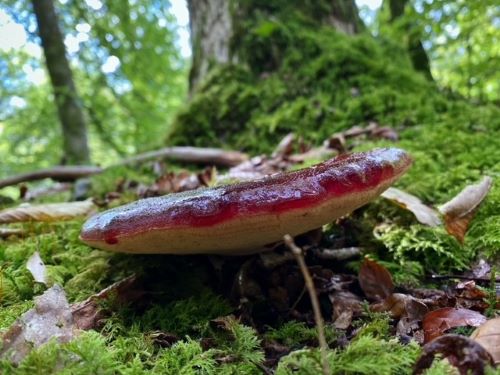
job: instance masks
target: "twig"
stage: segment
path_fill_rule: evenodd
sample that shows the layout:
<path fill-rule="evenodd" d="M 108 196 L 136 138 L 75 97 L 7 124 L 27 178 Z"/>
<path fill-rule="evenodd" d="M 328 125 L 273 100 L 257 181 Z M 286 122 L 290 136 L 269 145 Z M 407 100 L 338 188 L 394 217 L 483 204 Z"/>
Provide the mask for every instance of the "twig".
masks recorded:
<path fill-rule="evenodd" d="M 434 280 L 441 280 L 454 279 L 465 280 L 469 280 L 477 282 L 482 282 L 487 283 L 491 282 L 491 278 L 485 277 L 472 277 L 460 275 L 430 275 L 430 278 Z M 496 278 L 495 282 L 500 282 L 500 278 Z"/>
<path fill-rule="evenodd" d="M 356 257 L 360 255 L 364 249 L 359 247 L 346 247 L 348 248 L 330 249 L 314 249 L 313 251 L 314 255 L 321 259 L 341 261 L 349 259 Z"/>
<path fill-rule="evenodd" d="M 16 175 L 0 180 L 0 188 L 17 184 L 23 182 L 33 181 L 48 178 L 63 181 L 73 180 L 102 172 L 102 168 L 94 166 L 57 166 L 55 167 Z"/>
<path fill-rule="evenodd" d="M 166 158 L 191 163 L 197 163 L 212 164 L 225 167 L 231 167 L 248 160 L 248 156 L 244 153 L 213 148 L 181 147 L 168 147 L 159 150 L 148 152 L 124 159 L 110 167 L 141 163 L 153 159 Z M 103 168 L 95 166 L 57 166 L 55 167 L 16 175 L 0 180 L 0 188 L 15 185 L 24 182 L 39 180 L 46 178 L 62 181 L 73 181 L 80 178 L 103 172 Z"/>
<path fill-rule="evenodd" d="M 249 159 L 246 154 L 236 151 L 230 151 L 214 148 L 203 148 L 183 146 L 178 147 L 167 147 L 159 150 L 143 153 L 123 160 L 117 163 L 117 165 L 126 165 L 140 163 L 148 160 L 162 158 L 174 159 L 185 162 L 196 163 L 203 163 L 214 164 L 219 166 L 230 167 L 237 165 Z"/>
<path fill-rule="evenodd" d="M 327 358 L 328 343 L 326 342 L 323 319 L 321 313 L 318 299 L 312 278 L 307 267 L 303 254 L 302 249 L 295 244 L 292 237 L 287 233 L 283 238 L 285 243 L 294 255 L 301 271 L 303 275 L 306 287 L 310 296 L 312 306 L 318 333 L 318 337 L 322 362 L 323 372 L 324 375 L 330 375 L 331 373 Z"/>

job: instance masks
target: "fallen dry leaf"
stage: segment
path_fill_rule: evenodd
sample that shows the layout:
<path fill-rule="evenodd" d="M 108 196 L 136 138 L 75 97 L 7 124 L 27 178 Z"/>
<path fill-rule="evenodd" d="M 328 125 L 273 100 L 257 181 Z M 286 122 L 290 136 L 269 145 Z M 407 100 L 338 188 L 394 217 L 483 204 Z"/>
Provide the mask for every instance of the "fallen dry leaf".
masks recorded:
<path fill-rule="evenodd" d="M 329 293 L 329 298 L 332 304 L 332 321 L 334 322 L 334 326 L 339 329 L 346 329 L 350 327 L 353 317 L 360 315 L 363 309 L 363 304 L 361 298 L 351 292 L 347 291 L 336 291 L 332 293 Z"/>
<path fill-rule="evenodd" d="M 481 345 L 489 352 L 492 357 L 495 364 L 500 364 L 500 318 L 495 318 L 490 320 L 489 320 L 477 328 L 472 334 L 470 338 L 477 342 Z"/>
<path fill-rule="evenodd" d="M 415 375 L 422 374 L 426 369 L 430 368 L 437 353 L 448 359 L 453 366 L 457 367 L 461 375 L 471 374 L 478 375 L 483 375 L 487 364 L 493 365 L 492 359 L 489 353 L 480 345 L 476 342 L 464 336 L 448 334 L 440 337 L 429 343 L 423 347 L 423 353 L 415 365 L 413 373 Z"/>
<path fill-rule="evenodd" d="M 42 295 L 35 298 L 35 307 L 25 313 L 17 320 L 13 324 L 5 333 L 2 337 L 2 345 L 0 351 L 0 357 L 17 364 L 34 348 L 37 348 L 52 339 L 54 339 L 61 343 L 68 342 L 74 338 L 76 334 L 73 324 L 72 314 L 64 291 L 62 287 L 58 285 L 54 285 Z"/>
<path fill-rule="evenodd" d="M 159 196 L 171 193 L 175 193 L 199 188 L 202 184 L 200 180 L 196 174 L 186 171 L 182 171 L 177 173 L 169 172 L 158 178 L 155 183 L 139 194 L 141 198 Z"/>
<path fill-rule="evenodd" d="M 70 220 L 80 216 L 84 216 L 89 214 L 97 208 L 91 200 L 78 202 L 58 203 L 35 205 L 24 204 L 14 208 L 11 208 L 0 211 L 0 223 L 7 223 L 33 221 L 37 221 L 48 222 L 55 221 Z"/>
<path fill-rule="evenodd" d="M 478 184 L 470 185 L 466 187 L 456 196 L 450 201 L 439 207 L 440 212 L 443 214 L 445 226 L 448 233 L 453 236 L 462 244 L 470 222 L 474 216 L 477 209 L 488 193 L 492 185 L 492 178 L 486 175 Z"/>
<path fill-rule="evenodd" d="M 393 294 L 394 286 L 391 275 L 386 268 L 374 261 L 366 258 L 360 268 L 358 277 L 360 286 L 368 299 L 379 301 L 384 299 Z"/>
<path fill-rule="evenodd" d="M 388 312 L 392 318 L 398 319 L 406 316 L 412 320 L 421 320 L 428 311 L 427 307 L 424 303 L 409 295 L 400 293 L 393 293 L 381 302 L 370 305 L 370 310 L 376 312 Z"/>
<path fill-rule="evenodd" d="M 144 294 L 137 277 L 132 275 L 111 285 L 94 295 L 85 300 L 71 305 L 71 310 L 76 328 L 83 330 L 95 329 L 100 327 L 110 312 L 103 310 L 103 301 L 125 304 L 133 303 L 140 299 Z"/>
<path fill-rule="evenodd" d="M 391 201 L 413 213 L 419 222 L 432 227 L 437 226 L 441 224 L 441 220 L 437 211 L 423 204 L 420 199 L 415 196 L 396 188 L 391 187 L 381 194 L 381 196 Z"/>
<path fill-rule="evenodd" d="M 32 255 L 27 262 L 26 267 L 32 275 L 35 282 L 38 282 L 46 285 L 47 281 L 46 267 L 42 260 L 38 251 L 35 251 Z"/>
<path fill-rule="evenodd" d="M 476 327 L 486 322 L 486 317 L 483 315 L 475 311 L 461 308 L 447 307 L 432 311 L 426 314 L 423 320 L 423 326 L 425 338 L 425 342 L 427 343 L 440 336 L 448 329 L 461 326 L 472 326 Z"/>

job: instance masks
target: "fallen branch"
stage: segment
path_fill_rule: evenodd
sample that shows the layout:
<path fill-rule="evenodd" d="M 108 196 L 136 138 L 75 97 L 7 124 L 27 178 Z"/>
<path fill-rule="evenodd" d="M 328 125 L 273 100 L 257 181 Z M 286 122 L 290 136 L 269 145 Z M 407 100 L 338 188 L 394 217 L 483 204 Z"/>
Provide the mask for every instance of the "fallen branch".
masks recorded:
<path fill-rule="evenodd" d="M 49 178 L 60 181 L 69 181 L 95 174 L 101 173 L 103 169 L 95 166 L 57 166 L 55 167 L 16 175 L 0 180 L 0 188 L 15 185 L 21 183 Z"/>
<path fill-rule="evenodd" d="M 168 159 L 172 159 L 184 162 L 192 163 L 213 164 L 218 166 L 229 167 L 235 166 L 249 159 L 246 154 L 236 151 L 230 151 L 214 148 L 202 148 L 183 146 L 178 147 L 169 147 L 154 151 L 144 153 L 122 160 L 115 165 L 127 165 L 139 163 L 154 159 L 160 159 L 164 158 Z"/>
<path fill-rule="evenodd" d="M 217 166 L 228 167 L 235 166 L 247 160 L 248 156 L 246 154 L 236 151 L 228 151 L 220 149 L 212 148 L 180 147 L 168 147 L 155 151 L 148 152 L 124 159 L 113 165 L 111 167 L 137 164 L 154 159 L 172 159 L 189 163 L 212 164 Z M 80 178 L 85 177 L 103 172 L 104 168 L 93 166 L 56 166 L 56 167 L 30 172 L 13 176 L 0 180 L 0 188 L 15 185 L 21 183 L 49 178 L 59 181 L 73 181 Z"/>
<path fill-rule="evenodd" d="M 294 255 L 301 271 L 303 275 L 306 287 L 310 296 L 312 306 L 318 333 L 318 337 L 320 348 L 322 362 L 323 372 L 324 375 L 330 375 L 331 373 L 327 358 L 328 345 L 326 341 L 324 329 L 324 324 L 320 309 L 319 301 L 316 292 L 312 278 L 307 267 L 303 254 L 302 249 L 295 244 L 292 237 L 287 233 L 283 238 L 285 243 Z"/>
<path fill-rule="evenodd" d="M 346 247 L 348 248 L 330 249 L 314 249 L 313 252 L 314 255 L 321 259 L 329 260 L 342 261 L 360 256 L 360 255 L 364 249 L 357 247 Z"/>

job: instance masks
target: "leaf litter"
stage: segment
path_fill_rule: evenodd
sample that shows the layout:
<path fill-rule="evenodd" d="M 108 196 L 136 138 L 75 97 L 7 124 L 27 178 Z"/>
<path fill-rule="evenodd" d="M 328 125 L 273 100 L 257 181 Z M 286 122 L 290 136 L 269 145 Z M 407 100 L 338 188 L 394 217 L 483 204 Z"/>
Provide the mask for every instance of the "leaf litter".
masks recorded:
<path fill-rule="evenodd" d="M 445 286 L 442 290 L 406 288 L 395 284 L 390 272 L 378 262 L 365 258 L 357 276 L 344 272 L 349 261 L 368 250 L 348 241 L 340 241 L 342 247 L 337 248 L 326 240 L 322 230 L 316 235 L 295 239 L 303 247 L 307 263 L 321 307 L 321 312 L 328 329 L 335 329 L 339 337 L 329 343 L 333 349 L 343 347 L 358 334 L 359 321 L 367 318 L 366 299 L 371 302 L 368 309 L 372 313 L 383 313 L 390 317 L 391 332 L 403 341 L 412 340 L 422 343 L 432 329 L 435 341 L 445 337 L 430 349 L 424 349 L 425 354 L 440 351 L 445 354 L 459 348 L 470 347 L 481 353 L 473 344 L 449 339 L 450 335 L 438 336 L 460 325 L 487 326 L 486 318 L 481 314 L 489 307 L 485 300 L 485 294 L 464 274 L 465 282 Z M 247 324 L 264 333 L 279 321 L 298 322 L 310 328 L 315 326 L 310 300 L 305 289 L 304 280 L 292 254 L 281 244 L 275 244 L 272 252 L 259 254 L 244 261 L 237 272 L 229 274 L 233 280 L 229 293 L 238 306 L 230 320 Z M 335 154 L 350 147 L 344 140 L 354 140 L 358 137 L 380 137 L 390 140 L 397 139 L 397 133 L 391 129 L 372 125 L 368 129 L 352 128 L 343 135 L 344 139 L 338 149 L 335 140 L 316 149 L 306 147 L 294 134 L 286 136 L 271 157 L 263 156 L 251 158 L 220 176 L 213 167 L 197 173 L 183 171 L 175 173 L 162 171 L 154 184 L 148 187 L 133 181 L 122 180 L 115 191 L 108 193 L 110 199 L 117 199 L 125 190 L 134 191 L 138 197 L 160 195 L 172 192 L 194 189 L 223 181 L 262 177 L 285 170 L 312 157 Z M 127 304 L 135 310 L 144 304 L 148 290 L 142 283 L 142 278 L 134 275 L 116 283 L 84 301 L 70 305 L 60 296 L 60 305 L 48 303 L 48 320 L 55 320 L 59 313 L 65 317 L 67 331 L 60 335 L 61 341 L 70 340 L 78 329 L 100 329 L 120 304 Z M 461 220 L 466 215 L 469 220 L 492 184 L 486 179 L 475 188 L 466 188 L 451 205 L 452 200 L 441 209 L 447 226 L 447 215 Z M 440 214 L 405 192 L 390 189 L 391 200 L 409 209 L 427 225 L 440 225 Z M 35 308 L 21 317 L 2 338 L 12 343 L 4 346 L 4 352 L 17 353 L 11 359 L 19 361 L 28 350 L 21 322 L 27 321 Z M 266 354 L 266 365 L 274 366 L 280 358 L 296 349 L 288 345 L 264 338 L 261 344 Z M 176 334 L 160 331 L 152 331 L 147 334 L 155 344 L 161 347 L 168 347 L 180 339 Z M 465 358 L 460 360 L 465 369 L 471 362 L 478 368 L 490 362 L 485 354 L 476 354 L 475 361 Z M 218 266 L 214 270 L 221 280 L 228 280 L 225 264 L 233 262 L 223 258 L 217 261 Z M 475 269 L 478 277 L 487 278 L 490 268 L 488 264 L 483 263 Z M 483 328 L 478 335 L 478 342 L 491 339 L 490 329 Z M 202 339 L 208 348 L 214 345 L 208 337 Z M 35 281 L 42 268 L 38 262 L 40 269 L 32 271 Z M 43 303 L 45 294 L 36 298 L 36 304 Z M 37 258 L 33 258 L 31 267 L 36 269 Z M 447 316 L 438 310 L 456 312 Z M 223 325 L 225 317 L 213 320 Z M 317 341 L 313 340 L 306 345 L 317 346 Z M 43 343 L 47 332 L 36 342 Z M 231 358 L 219 358 L 218 361 L 231 361 Z M 345 222 L 338 220 L 341 227 Z"/>

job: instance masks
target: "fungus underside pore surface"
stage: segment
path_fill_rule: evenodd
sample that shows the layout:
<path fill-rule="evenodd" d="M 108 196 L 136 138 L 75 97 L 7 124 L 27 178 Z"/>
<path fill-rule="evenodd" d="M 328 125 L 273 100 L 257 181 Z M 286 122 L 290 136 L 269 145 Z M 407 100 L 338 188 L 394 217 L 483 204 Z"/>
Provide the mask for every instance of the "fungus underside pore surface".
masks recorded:
<path fill-rule="evenodd" d="M 500 109 L 490 105 L 472 105 L 463 100 L 441 92 L 410 69 L 409 62 L 393 52 L 394 46 L 362 36 L 349 39 L 330 30 L 305 26 L 300 21 L 274 22 L 272 34 L 257 33 L 264 20 L 255 19 L 254 30 L 245 42 L 252 48 L 281 44 L 281 37 L 298 38 L 288 42 L 289 48 L 281 57 L 278 71 L 266 75 L 249 71 L 246 67 L 232 66 L 216 70 L 177 119 L 177 130 L 170 136 L 179 143 L 209 146 L 226 145 L 233 148 L 242 148 L 254 154 L 271 151 L 283 134 L 293 130 L 316 145 L 332 133 L 372 121 L 395 127 L 401 139 L 396 146 L 408 151 L 415 160 L 413 167 L 396 186 L 417 195 L 427 203 L 437 205 L 450 199 L 467 184 L 489 174 L 495 180 L 492 190 L 479 209 L 462 246 L 440 228 L 429 228 L 417 223 L 412 216 L 380 199 L 352 215 L 351 245 L 369 247 L 372 255 L 389 267 L 397 282 L 421 282 L 424 270 L 444 273 L 463 268 L 480 254 L 497 263 L 500 246 L 500 188 L 498 181 L 500 170 Z M 24 264 L 36 249 L 47 266 L 50 282 L 62 284 L 71 302 L 83 300 L 114 282 L 134 273 L 142 276 L 150 294 L 147 306 L 123 306 L 115 309 L 102 330 L 86 332 L 72 343 L 61 345 L 53 343 L 35 351 L 16 369 L 6 362 L 0 362 L 0 372 L 26 374 L 66 371 L 70 373 L 133 374 L 199 374 L 226 373 L 261 374 L 257 364 L 262 362 L 263 350 L 260 341 L 270 335 L 290 338 L 289 347 L 298 349 L 304 346 L 303 338 L 311 336 L 310 326 L 283 321 L 279 316 L 259 333 L 245 325 L 231 322 L 228 332 L 219 332 L 209 324 L 210 319 L 237 312 L 224 289 L 227 280 L 217 280 L 207 257 L 133 256 L 92 250 L 77 239 L 83 222 L 26 226 L 34 235 L 0 242 L 0 329 L 5 329 L 23 312 L 31 307 L 33 296 L 43 293 L 44 287 L 34 282 Z M 390 337 L 387 319 L 367 315 L 358 323 L 367 333 L 353 340 L 347 348 L 335 348 L 330 351 L 331 368 L 336 373 L 409 373 L 421 349 L 413 345 L 402 345 Z M 292 374 L 294 369 L 318 369 L 319 351 L 308 349 L 282 358 L 278 365 L 277 374 Z M 176 334 L 181 340 L 170 347 L 159 346 L 152 337 L 157 330 Z M 117 176 L 97 176 L 103 194 L 114 189 Z M 355 148 L 361 150 L 395 145 L 387 141 L 366 141 Z M 389 223 L 375 240 L 372 231 L 375 224 Z M 443 363 L 436 363 L 433 374 L 444 374 L 447 370 Z M 336 331 L 329 325 L 326 332 L 335 340 Z M 333 227 L 330 231 L 334 236 L 340 229 Z M 232 261 L 240 265 L 246 258 Z"/>

